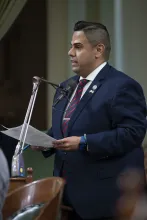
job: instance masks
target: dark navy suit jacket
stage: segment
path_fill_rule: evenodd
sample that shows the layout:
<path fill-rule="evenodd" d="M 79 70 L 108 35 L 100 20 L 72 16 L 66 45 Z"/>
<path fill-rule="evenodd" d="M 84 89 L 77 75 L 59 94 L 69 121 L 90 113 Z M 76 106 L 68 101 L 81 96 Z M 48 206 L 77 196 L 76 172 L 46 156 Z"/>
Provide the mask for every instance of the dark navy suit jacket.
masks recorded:
<path fill-rule="evenodd" d="M 54 151 L 53 149 L 43 153 L 46 158 L 55 152 L 54 176 L 60 176 L 63 165 L 65 170 L 67 184 L 66 189 L 71 204 L 78 214 L 83 218 L 87 218 L 92 219 L 113 216 L 115 212 L 116 202 L 120 195 L 120 191 L 117 185 L 117 178 L 125 169 L 132 168 L 136 168 L 141 169 L 144 173 L 144 155 L 141 146 L 143 140 L 146 132 L 146 105 L 145 100 L 141 86 L 137 82 L 126 75 L 107 64 L 100 72 L 94 80 L 80 101 L 70 120 L 66 137 L 67 136 L 82 136 L 86 133 L 87 137 L 88 147 L 89 151 L 81 151 L 65 152 L 58 150 Z M 62 121 L 63 115 L 69 99 L 65 98 L 58 103 L 53 111 L 52 120 L 52 128 L 47 133 L 57 139 L 63 138 L 62 129 Z M 73 79 L 78 82 L 79 77 L 74 75 Z M 66 87 L 68 80 L 61 84 Z M 55 99 L 59 96 L 59 91 L 56 92 Z M 97 89 L 93 90 L 93 85 L 97 85 Z M 91 89 L 95 92 L 90 92 Z"/>

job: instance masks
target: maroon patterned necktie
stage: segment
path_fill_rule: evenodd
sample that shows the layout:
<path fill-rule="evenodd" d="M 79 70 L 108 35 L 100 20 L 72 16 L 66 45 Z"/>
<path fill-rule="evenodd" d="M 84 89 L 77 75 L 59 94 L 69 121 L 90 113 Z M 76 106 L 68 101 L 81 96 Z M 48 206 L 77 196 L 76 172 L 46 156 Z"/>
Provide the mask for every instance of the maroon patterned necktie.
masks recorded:
<path fill-rule="evenodd" d="M 69 105 L 66 110 L 66 112 L 64 116 L 62 126 L 62 130 L 65 137 L 65 135 L 68 127 L 68 123 L 73 113 L 77 106 L 80 101 L 80 100 L 84 86 L 88 83 L 89 80 L 85 79 L 81 79 L 79 83 L 75 94 Z"/>

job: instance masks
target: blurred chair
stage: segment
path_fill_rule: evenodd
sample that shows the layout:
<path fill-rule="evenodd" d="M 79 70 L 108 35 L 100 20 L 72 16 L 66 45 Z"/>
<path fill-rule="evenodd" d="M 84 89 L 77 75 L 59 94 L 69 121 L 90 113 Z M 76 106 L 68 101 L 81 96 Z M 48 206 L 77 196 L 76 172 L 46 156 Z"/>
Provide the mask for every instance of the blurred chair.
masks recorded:
<path fill-rule="evenodd" d="M 51 178 L 42 179 L 23 186 L 9 193 L 6 198 L 4 206 L 2 211 L 4 220 L 10 219 L 21 220 L 48 220 L 46 219 L 56 220 L 59 213 L 61 200 L 64 186 L 64 180 L 58 177 L 49 177 Z"/>
<path fill-rule="evenodd" d="M 18 187 L 24 186 L 24 185 L 32 182 L 33 180 L 33 169 L 31 168 L 27 168 L 27 175 L 26 177 L 22 177 L 10 178 L 9 188 L 8 193 L 14 190 L 20 188 Z"/>
<path fill-rule="evenodd" d="M 117 202 L 116 208 L 116 212 L 117 220 L 146 220 L 147 218 L 147 195 L 145 189 L 144 175 L 142 172 L 142 171 L 135 169 L 129 169 L 131 170 L 126 170 L 122 176 L 121 174 L 119 178 L 118 179 L 118 185 L 121 190 L 122 190 L 122 194 L 120 198 Z"/>
<path fill-rule="evenodd" d="M 20 177 L 14 178 L 10 178 L 10 182 L 9 189 L 8 193 L 12 192 L 13 190 L 17 189 L 22 186 L 23 186 L 28 183 L 31 183 L 33 180 L 33 169 L 31 168 L 27 168 L 27 176 L 22 178 Z M 72 208 L 67 206 L 61 205 L 61 220 L 70 220 L 70 216 L 72 212 Z"/>

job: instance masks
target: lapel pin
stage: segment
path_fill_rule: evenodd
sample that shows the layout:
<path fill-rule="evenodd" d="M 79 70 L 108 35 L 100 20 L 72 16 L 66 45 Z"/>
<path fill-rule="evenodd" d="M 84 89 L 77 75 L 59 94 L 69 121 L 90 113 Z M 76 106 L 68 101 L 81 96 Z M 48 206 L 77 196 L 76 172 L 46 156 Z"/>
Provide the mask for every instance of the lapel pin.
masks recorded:
<path fill-rule="evenodd" d="M 95 85 L 91 88 L 94 90 L 98 89 L 97 88 L 97 85 Z"/>
<path fill-rule="evenodd" d="M 94 91 L 92 90 L 90 90 L 89 93 L 94 93 Z"/>

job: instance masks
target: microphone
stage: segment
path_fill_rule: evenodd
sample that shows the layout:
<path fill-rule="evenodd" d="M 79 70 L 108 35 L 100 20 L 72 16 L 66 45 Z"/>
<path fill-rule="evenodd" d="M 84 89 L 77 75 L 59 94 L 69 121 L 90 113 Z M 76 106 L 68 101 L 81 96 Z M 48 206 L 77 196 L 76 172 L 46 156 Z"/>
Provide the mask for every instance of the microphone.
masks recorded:
<path fill-rule="evenodd" d="M 56 84 L 46 80 L 46 79 L 38 77 L 39 76 L 34 76 L 33 79 L 33 83 L 41 84 L 39 83 L 43 82 L 47 83 L 51 85 L 56 89 L 58 89 L 56 88 L 60 89 L 60 94 L 53 104 L 54 105 L 51 107 L 55 107 L 59 101 L 61 101 L 63 98 L 69 94 L 69 92 L 73 91 L 77 85 L 76 81 L 75 81 L 71 79 L 68 81 L 67 86 L 65 89 L 62 85 L 58 84 Z"/>
<path fill-rule="evenodd" d="M 36 83 L 37 82 L 38 83 L 45 82 L 51 85 L 55 88 L 59 88 L 63 90 L 64 90 L 63 86 L 59 85 L 61 84 L 56 84 L 49 81 L 48 81 L 42 77 L 41 78 L 37 76 L 34 76 L 33 78 L 33 82 Z"/>
<path fill-rule="evenodd" d="M 53 106 L 53 108 L 66 96 L 71 92 L 74 90 L 77 85 L 77 83 L 73 80 L 69 80 L 69 81 L 66 88 L 63 88 L 61 91 L 61 93 L 57 98 L 53 104 L 52 108 Z"/>

